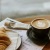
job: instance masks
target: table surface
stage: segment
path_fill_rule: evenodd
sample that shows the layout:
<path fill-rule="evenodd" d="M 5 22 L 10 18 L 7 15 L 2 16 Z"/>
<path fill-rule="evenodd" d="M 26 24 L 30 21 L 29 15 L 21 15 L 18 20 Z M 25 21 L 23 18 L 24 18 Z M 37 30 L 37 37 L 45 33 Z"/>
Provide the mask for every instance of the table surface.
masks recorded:
<path fill-rule="evenodd" d="M 15 19 L 17 20 L 24 23 L 30 24 L 33 19 L 38 18 L 45 18 L 50 20 L 50 16 L 32 16 L 34 17 L 29 17 L 23 18 L 19 18 Z M 48 48 L 50 48 L 50 42 L 48 42 L 48 43 L 44 50 L 48 50 Z M 49 44 L 49 45 L 48 46 L 48 44 Z M 49 50 L 50 50 L 50 49 L 49 49 Z"/>
<path fill-rule="evenodd" d="M 14 19 L 24 23 L 29 23 L 29 25 L 31 21 L 36 18 L 45 18 L 50 20 L 50 15 L 45 15 L 47 16 L 32 16 L 28 17 L 18 18 Z"/>

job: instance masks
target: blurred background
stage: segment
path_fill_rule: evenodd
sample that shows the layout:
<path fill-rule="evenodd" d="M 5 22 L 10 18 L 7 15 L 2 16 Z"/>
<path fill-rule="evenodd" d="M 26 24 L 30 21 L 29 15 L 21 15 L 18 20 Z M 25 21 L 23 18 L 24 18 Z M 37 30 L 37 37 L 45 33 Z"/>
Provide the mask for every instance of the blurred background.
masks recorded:
<path fill-rule="evenodd" d="M 15 18 L 28 17 L 40 15 L 50 15 L 50 0 L 0 0 L 0 21 L 6 18 L 7 17 L 13 18 L 14 19 Z"/>

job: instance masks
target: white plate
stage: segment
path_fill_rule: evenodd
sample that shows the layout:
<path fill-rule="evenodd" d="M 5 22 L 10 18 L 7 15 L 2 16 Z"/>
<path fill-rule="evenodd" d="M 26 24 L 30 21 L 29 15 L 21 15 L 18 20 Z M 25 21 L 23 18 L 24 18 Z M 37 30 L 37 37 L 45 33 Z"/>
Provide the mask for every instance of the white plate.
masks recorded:
<path fill-rule="evenodd" d="M 13 31 L 8 31 L 7 34 L 11 41 L 11 43 L 6 50 L 15 50 L 19 48 L 21 44 L 21 38 L 17 32 Z"/>

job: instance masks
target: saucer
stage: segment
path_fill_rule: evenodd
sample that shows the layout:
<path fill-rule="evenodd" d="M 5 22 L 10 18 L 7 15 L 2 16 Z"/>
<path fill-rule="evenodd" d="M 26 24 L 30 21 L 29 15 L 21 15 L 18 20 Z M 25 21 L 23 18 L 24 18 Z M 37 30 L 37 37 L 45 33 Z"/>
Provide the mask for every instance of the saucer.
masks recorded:
<path fill-rule="evenodd" d="M 41 38 L 36 38 L 35 34 L 32 30 L 32 28 L 31 28 L 27 31 L 27 35 L 29 39 L 33 42 L 37 44 L 41 44 L 39 45 L 47 43 L 49 41 L 49 37 L 47 35 L 45 38 L 39 39 Z"/>
<path fill-rule="evenodd" d="M 21 45 L 22 41 L 21 40 L 21 36 L 16 32 L 12 30 L 11 31 L 7 31 L 6 33 L 11 40 L 11 45 L 10 43 L 9 47 L 6 48 L 6 50 L 15 50 L 19 49 Z M 12 49 L 10 49 L 10 48 L 11 48 Z"/>

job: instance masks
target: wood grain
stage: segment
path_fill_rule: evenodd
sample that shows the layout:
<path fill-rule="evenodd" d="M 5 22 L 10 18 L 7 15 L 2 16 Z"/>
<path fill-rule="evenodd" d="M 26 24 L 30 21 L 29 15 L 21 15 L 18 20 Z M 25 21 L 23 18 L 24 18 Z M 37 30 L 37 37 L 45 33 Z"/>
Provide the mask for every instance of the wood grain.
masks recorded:
<path fill-rule="evenodd" d="M 24 23 L 28 23 L 26 22 L 30 23 L 33 19 L 38 18 L 45 18 L 50 20 L 50 15 L 46 15 L 48 16 L 34 16 L 22 18 L 20 18 L 14 19 L 20 21 Z"/>

